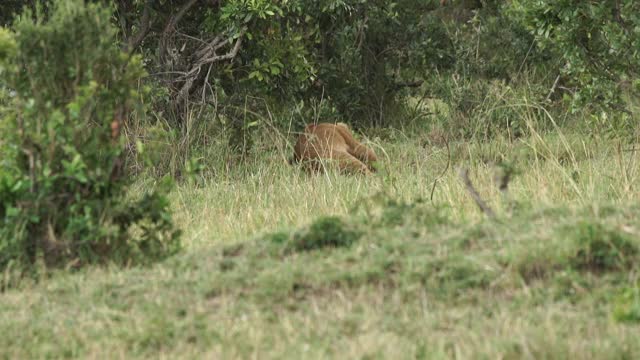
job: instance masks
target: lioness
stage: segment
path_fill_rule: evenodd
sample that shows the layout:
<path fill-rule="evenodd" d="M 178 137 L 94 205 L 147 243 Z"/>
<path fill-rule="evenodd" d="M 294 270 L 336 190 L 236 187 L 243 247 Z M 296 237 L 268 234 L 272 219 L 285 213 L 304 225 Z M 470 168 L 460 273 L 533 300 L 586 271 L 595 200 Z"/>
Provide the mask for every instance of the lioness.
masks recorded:
<path fill-rule="evenodd" d="M 333 124 L 329 123 L 321 123 L 317 124 L 308 124 L 300 135 L 294 148 L 294 157 L 291 162 L 301 162 L 308 166 L 310 170 L 320 170 L 322 167 L 321 159 L 332 159 L 336 161 L 339 168 L 345 172 L 371 174 L 375 169 L 372 164 L 378 160 L 374 151 L 354 139 L 347 125 L 342 123 Z"/>

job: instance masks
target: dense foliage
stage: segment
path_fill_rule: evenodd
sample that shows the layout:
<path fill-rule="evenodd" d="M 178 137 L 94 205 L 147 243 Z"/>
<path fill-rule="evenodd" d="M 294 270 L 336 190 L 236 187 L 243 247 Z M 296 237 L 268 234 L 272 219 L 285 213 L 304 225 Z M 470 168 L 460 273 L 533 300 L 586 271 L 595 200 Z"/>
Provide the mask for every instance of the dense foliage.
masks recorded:
<path fill-rule="evenodd" d="M 393 1 L 332 0 L 318 1 L 301 0 L 289 1 L 241 0 L 140 1 L 104 0 L 114 10 L 112 20 L 118 27 L 123 49 L 130 52 L 141 52 L 156 90 L 154 108 L 182 132 L 195 111 L 230 129 L 231 143 L 242 147 L 251 146 L 250 129 L 262 123 L 267 108 L 292 112 L 298 125 L 313 119 L 346 121 L 356 125 L 403 126 L 413 122 L 436 123 L 438 118 L 407 112 L 406 98 L 424 96 L 443 100 L 448 106 L 455 121 L 448 120 L 442 127 L 466 137 L 504 132 L 521 133 L 526 127 L 518 110 L 506 109 L 506 103 L 525 102 L 550 110 L 569 105 L 589 127 L 632 130 L 634 122 L 633 100 L 638 88 L 638 6 L 633 0 L 596 2 L 521 0 L 506 2 L 480 0 L 436 1 L 397 0 Z M 23 5 L 33 6 L 33 1 L 10 1 L 2 5 L 5 15 Z M 288 117 L 278 117 L 277 121 L 286 122 Z"/>
<path fill-rule="evenodd" d="M 575 109 L 587 106 L 611 111 L 597 113 L 594 120 L 603 124 L 627 130 L 638 121 L 631 113 L 629 100 L 637 96 L 640 86 L 640 3 L 634 0 L 580 1 L 546 1 L 516 0 L 510 9 L 515 18 L 523 24 L 535 36 L 537 46 L 551 51 L 558 60 L 562 70 L 561 84 L 568 93 Z"/>
<path fill-rule="evenodd" d="M 166 85 L 168 99 L 179 123 L 184 121 L 186 102 L 236 106 L 246 103 L 244 97 L 249 94 L 288 105 L 298 101 L 325 101 L 329 103 L 327 116 L 338 115 L 373 124 L 386 125 L 383 118 L 386 108 L 394 103 L 398 92 L 408 86 L 417 86 L 422 75 L 430 69 L 451 64 L 450 41 L 435 13 L 439 6 L 437 1 L 367 1 L 355 0 L 309 1 L 230 0 L 206 2 L 202 1 L 145 3 L 132 4 L 117 1 L 118 15 L 124 23 L 122 35 L 130 48 L 141 47 L 150 61 L 150 67 L 162 84 Z"/>
<path fill-rule="evenodd" d="M 2 115 L 2 141 L 0 147 L 0 269 L 10 264 L 28 265 L 43 259 L 46 265 L 82 264 L 112 260 L 118 262 L 143 261 L 172 254 L 179 245 L 168 211 L 168 202 L 160 192 L 150 192 L 139 199 L 129 199 L 127 189 L 133 179 L 123 175 L 123 141 L 120 135 L 129 109 L 136 106 L 138 81 L 144 74 L 140 56 L 128 57 L 115 46 L 115 31 L 110 22 L 111 10 L 95 5 L 84 5 L 82 0 L 58 1 L 49 16 L 28 11 L 14 24 L 15 32 L 0 31 L 0 70 L 6 108 Z"/>

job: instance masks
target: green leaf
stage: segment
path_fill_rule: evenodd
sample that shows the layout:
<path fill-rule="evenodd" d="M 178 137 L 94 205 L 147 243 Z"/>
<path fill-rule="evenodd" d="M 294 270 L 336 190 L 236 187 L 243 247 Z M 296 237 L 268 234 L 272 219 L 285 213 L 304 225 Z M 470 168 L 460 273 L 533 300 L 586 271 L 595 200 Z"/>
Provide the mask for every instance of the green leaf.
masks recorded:
<path fill-rule="evenodd" d="M 6 213 L 7 217 L 17 217 L 20 213 L 20 209 L 10 206 L 6 208 Z"/>
<path fill-rule="evenodd" d="M 80 183 L 84 184 L 88 183 L 88 179 L 84 173 L 80 172 L 81 173 L 76 174 L 76 178 Z"/>

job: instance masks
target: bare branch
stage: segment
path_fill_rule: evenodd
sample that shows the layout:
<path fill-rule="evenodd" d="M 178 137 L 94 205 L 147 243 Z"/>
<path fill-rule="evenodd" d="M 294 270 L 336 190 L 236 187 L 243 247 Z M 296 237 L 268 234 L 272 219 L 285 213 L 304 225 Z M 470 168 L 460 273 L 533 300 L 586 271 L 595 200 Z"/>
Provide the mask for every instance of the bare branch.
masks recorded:
<path fill-rule="evenodd" d="M 433 198 L 437 183 L 443 178 L 449 169 L 451 162 L 451 153 L 449 144 L 448 140 L 445 136 L 441 136 L 444 141 L 446 146 L 447 152 L 447 162 L 446 166 L 440 175 L 434 180 L 430 196 L 430 199 L 433 203 Z"/>
<path fill-rule="evenodd" d="M 168 39 L 175 29 L 176 26 L 184 16 L 186 13 L 198 0 L 188 0 L 178 11 L 174 16 L 170 17 L 165 26 L 162 36 L 160 44 L 160 59 L 164 59 L 166 54 L 167 48 Z"/>
<path fill-rule="evenodd" d="M 467 168 L 460 169 L 460 175 L 465 185 L 467 190 L 476 204 L 484 214 L 488 216 L 489 218 L 494 219 L 496 216 L 494 212 L 484 201 L 476 190 L 471 181 L 469 177 L 468 172 L 469 172 Z"/>
<path fill-rule="evenodd" d="M 555 80 L 545 100 L 547 102 L 549 102 L 553 94 L 555 93 L 556 89 L 557 86 L 560 79 L 560 75 L 558 75 Z"/>
<path fill-rule="evenodd" d="M 417 88 L 421 86 L 424 82 L 423 80 L 415 80 L 415 81 L 395 82 L 393 87 L 389 89 L 390 93 L 392 91 L 397 91 L 404 88 Z"/>
<path fill-rule="evenodd" d="M 125 46 L 124 50 L 128 52 L 132 52 L 139 46 L 149 33 L 151 26 L 150 27 L 151 10 L 154 0 L 148 0 L 145 4 L 140 22 L 140 28 L 136 34 L 130 37 Z"/>
<path fill-rule="evenodd" d="M 204 59 L 202 60 L 207 63 L 216 62 L 234 59 L 237 54 L 240 48 L 241 42 L 241 38 L 237 38 L 236 42 L 232 51 L 224 55 L 214 55 L 208 58 Z"/>
<path fill-rule="evenodd" d="M 205 43 L 205 46 L 200 49 L 196 52 L 196 57 L 200 58 L 206 56 L 207 53 L 213 51 L 217 50 L 220 43 L 224 44 L 228 43 L 228 39 L 223 41 L 222 37 L 221 35 L 217 35 L 216 37 L 207 43 Z"/>
<path fill-rule="evenodd" d="M 182 18 L 186 13 L 198 0 L 189 0 L 188 2 L 184 4 L 182 8 L 180 8 L 178 12 L 172 17 L 171 17 L 166 26 L 164 32 L 166 34 L 171 31 L 174 30 L 175 26 L 180 22 Z"/>
<path fill-rule="evenodd" d="M 234 59 L 241 48 L 242 38 L 247 29 L 243 29 L 238 36 L 232 49 L 228 53 L 221 55 L 217 55 L 216 52 L 222 45 L 230 43 L 232 39 L 227 39 L 223 40 L 219 35 L 202 49 L 198 50 L 196 53 L 198 58 L 186 75 L 180 79 L 184 81 L 184 83 L 179 92 L 178 99 L 182 100 L 187 99 L 193 86 L 201 72 L 203 66 L 210 65 L 214 63 Z"/>

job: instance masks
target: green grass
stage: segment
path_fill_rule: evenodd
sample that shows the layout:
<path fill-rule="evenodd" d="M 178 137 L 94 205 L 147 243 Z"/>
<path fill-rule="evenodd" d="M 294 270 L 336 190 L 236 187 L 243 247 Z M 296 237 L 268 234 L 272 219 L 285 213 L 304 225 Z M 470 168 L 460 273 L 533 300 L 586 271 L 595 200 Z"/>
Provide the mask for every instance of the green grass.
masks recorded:
<path fill-rule="evenodd" d="M 285 156 L 274 147 L 257 144 L 261 157 L 244 167 L 228 170 L 219 167 L 198 186 L 182 184 L 171 195 L 177 223 L 184 230 L 185 252 L 149 268 L 92 268 L 73 273 L 59 273 L 37 284 L 26 282 L 0 296 L 0 358 L 74 357 L 93 358 L 483 358 L 597 358 L 640 358 L 640 255 L 639 154 L 619 142 L 556 133 L 512 142 L 500 139 L 485 143 L 451 143 L 450 148 L 429 146 L 429 139 L 392 133 L 372 138 L 383 155 L 383 170 L 373 178 L 333 174 L 310 176 L 285 164 Z M 469 167 L 472 181 L 498 215 L 496 220 L 487 220 L 471 200 L 456 172 L 459 166 Z M 504 199 L 494 184 L 495 164 L 506 161 L 518 171 Z M 439 179 L 451 159 L 449 170 Z"/>
<path fill-rule="evenodd" d="M 301 226 L 320 216 L 346 214 L 363 199 L 379 196 L 382 192 L 391 198 L 406 200 L 425 199 L 430 201 L 434 182 L 447 167 L 447 161 L 451 157 L 451 165 L 443 177 L 439 179 L 433 192 L 433 205 L 448 207 L 451 217 L 463 221 L 479 221 L 482 217 L 459 178 L 457 169 L 462 166 L 470 167 L 470 177 L 484 198 L 502 215 L 507 211 L 509 203 L 502 201 L 500 193 L 494 183 L 496 164 L 502 161 L 511 163 L 520 172 L 510 184 L 509 196 L 522 208 L 553 207 L 559 204 L 570 206 L 628 203 L 639 198 L 635 189 L 640 181 L 640 159 L 638 152 L 629 151 L 633 145 L 621 145 L 618 152 L 618 141 L 552 134 L 542 138 L 537 135 L 511 143 L 502 138 L 486 143 L 452 143 L 449 148 L 428 146 L 428 140 L 418 137 L 409 139 L 396 131 L 383 138 L 372 138 L 382 156 L 382 170 L 373 178 L 340 176 L 336 174 L 310 176 L 285 164 L 288 153 L 282 154 L 274 147 L 257 144 L 258 152 L 263 155 L 244 167 L 230 170 L 217 168 L 210 172 L 216 175 L 205 178 L 203 187 L 181 186 L 173 194 L 177 220 L 186 231 L 185 242 L 191 246 L 226 244 L 245 240 L 263 233 Z M 213 148 L 206 158 L 213 158 L 219 149 Z M 213 164 L 225 163 L 224 159 L 214 159 Z"/>

